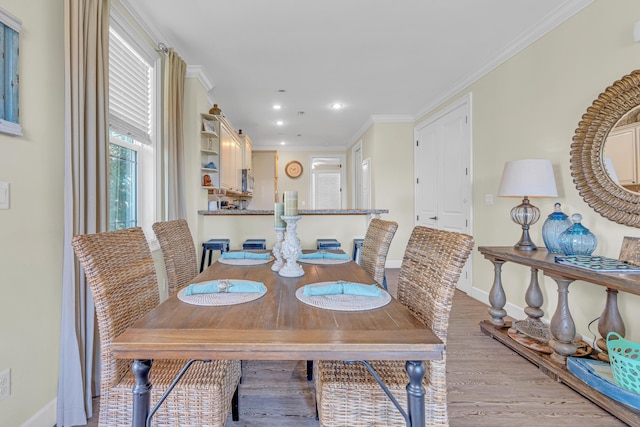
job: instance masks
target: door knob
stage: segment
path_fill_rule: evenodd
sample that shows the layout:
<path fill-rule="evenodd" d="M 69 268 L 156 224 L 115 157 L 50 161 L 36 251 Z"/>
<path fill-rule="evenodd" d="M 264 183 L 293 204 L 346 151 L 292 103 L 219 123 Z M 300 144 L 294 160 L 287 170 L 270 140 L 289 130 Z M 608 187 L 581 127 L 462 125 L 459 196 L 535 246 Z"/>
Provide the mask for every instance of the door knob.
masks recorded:
<path fill-rule="evenodd" d="M 437 216 L 433 216 L 435 217 L 429 217 L 429 219 L 433 220 L 437 220 Z"/>

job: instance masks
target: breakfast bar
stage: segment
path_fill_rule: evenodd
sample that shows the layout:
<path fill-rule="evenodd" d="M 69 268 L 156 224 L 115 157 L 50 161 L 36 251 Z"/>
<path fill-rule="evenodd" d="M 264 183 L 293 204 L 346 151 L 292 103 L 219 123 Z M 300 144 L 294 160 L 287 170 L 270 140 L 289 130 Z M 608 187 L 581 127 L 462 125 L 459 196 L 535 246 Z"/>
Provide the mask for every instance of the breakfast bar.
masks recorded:
<path fill-rule="evenodd" d="M 265 239 L 267 248 L 272 248 L 276 241 L 274 214 L 274 210 L 261 210 L 220 209 L 216 210 L 204 210 L 198 211 L 198 230 L 197 241 L 203 242 L 216 238 L 230 239 L 230 250 L 242 249 L 242 243 L 247 239 Z M 342 249 L 349 253 L 354 239 L 363 238 L 370 220 L 388 213 L 389 209 L 341 209 L 337 210 L 299 210 L 298 214 L 301 218 L 297 225 L 298 236 L 303 248 L 315 248 L 317 239 L 337 239 L 342 245 Z"/>

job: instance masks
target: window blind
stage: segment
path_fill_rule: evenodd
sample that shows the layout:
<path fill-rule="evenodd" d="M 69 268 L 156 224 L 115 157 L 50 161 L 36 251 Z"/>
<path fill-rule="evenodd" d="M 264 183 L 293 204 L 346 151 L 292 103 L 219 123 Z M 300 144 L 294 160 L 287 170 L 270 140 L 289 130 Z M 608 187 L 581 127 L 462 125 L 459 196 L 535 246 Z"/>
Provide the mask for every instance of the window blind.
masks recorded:
<path fill-rule="evenodd" d="M 148 63 L 127 44 L 112 28 L 110 31 L 109 58 L 109 111 L 110 127 L 116 132 L 130 136 L 136 140 L 147 144 L 151 143 L 152 71 L 152 66 Z"/>

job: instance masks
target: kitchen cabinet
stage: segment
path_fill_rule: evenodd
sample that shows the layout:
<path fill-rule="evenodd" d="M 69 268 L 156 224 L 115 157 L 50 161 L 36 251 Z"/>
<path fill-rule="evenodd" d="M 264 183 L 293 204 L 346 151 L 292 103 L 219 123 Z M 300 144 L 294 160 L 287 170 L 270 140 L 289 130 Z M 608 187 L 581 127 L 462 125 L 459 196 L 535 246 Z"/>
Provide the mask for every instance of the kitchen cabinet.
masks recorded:
<path fill-rule="evenodd" d="M 243 134 L 239 136 L 241 136 L 242 140 L 242 144 L 243 164 L 242 168 L 250 170 L 252 169 L 252 141 L 247 135 Z"/>
<path fill-rule="evenodd" d="M 226 121 L 221 121 L 220 130 L 220 152 L 221 158 L 220 187 L 230 192 L 241 193 L 241 181 L 242 155 L 240 139 L 235 131 L 230 127 Z"/>

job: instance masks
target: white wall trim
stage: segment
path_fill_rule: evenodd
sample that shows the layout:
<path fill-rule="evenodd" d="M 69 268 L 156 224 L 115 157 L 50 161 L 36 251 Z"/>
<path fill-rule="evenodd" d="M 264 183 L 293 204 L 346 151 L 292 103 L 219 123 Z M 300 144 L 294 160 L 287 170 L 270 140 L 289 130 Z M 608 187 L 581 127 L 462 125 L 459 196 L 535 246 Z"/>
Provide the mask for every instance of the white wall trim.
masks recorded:
<path fill-rule="evenodd" d="M 122 6 L 131 16 L 147 35 L 147 36 L 151 38 L 156 45 L 161 42 L 171 47 L 170 40 L 167 40 L 161 32 L 151 23 L 151 19 L 144 15 L 137 6 L 134 6 L 135 1 L 129 0 L 119 0 L 119 2 Z"/>
<path fill-rule="evenodd" d="M 215 85 L 209 80 L 205 73 L 204 67 L 200 65 L 187 65 L 186 74 L 186 78 L 196 78 L 200 81 L 206 92 L 208 92 L 213 89 Z"/>
<path fill-rule="evenodd" d="M 489 60 L 476 71 L 466 75 L 455 84 L 451 85 L 448 90 L 437 97 L 429 104 L 422 108 L 414 117 L 416 121 L 421 117 L 427 114 L 439 105 L 490 72 L 558 26 L 592 3 L 594 0 L 568 0 L 559 5 L 558 7 L 533 25 L 519 37 L 513 40 L 505 49 Z"/>
<path fill-rule="evenodd" d="M 372 115 L 370 120 L 374 123 L 401 123 L 414 122 L 413 116 L 405 115 Z"/>
<path fill-rule="evenodd" d="M 56 425 L 57 397 L 52 400 L 43 407 L 36 413 L 21 425 L 20 427 L 33 427 L 54 426 Z"/>

